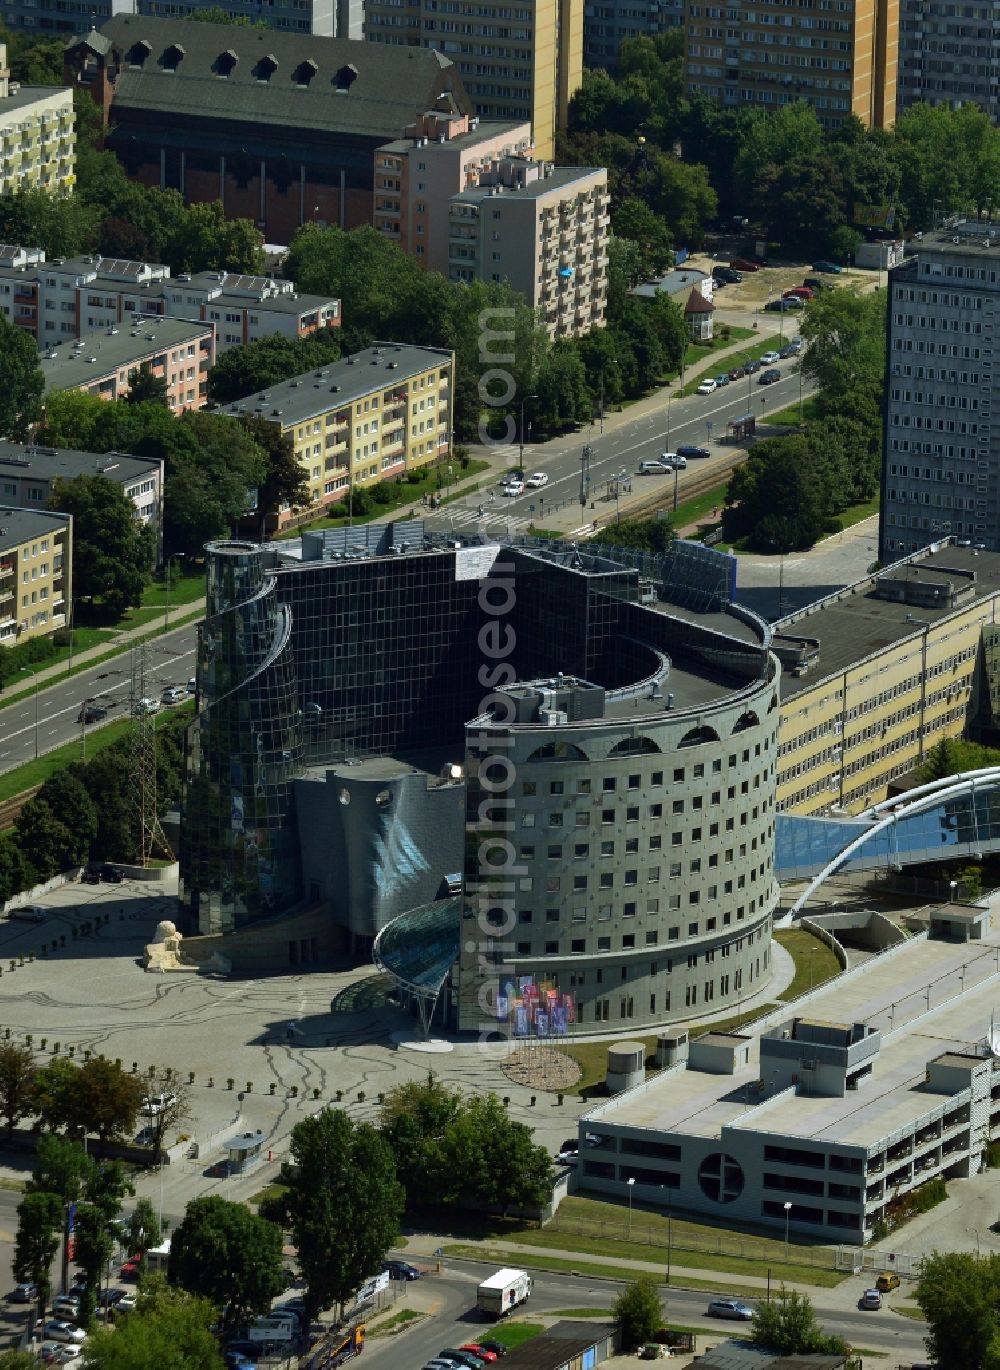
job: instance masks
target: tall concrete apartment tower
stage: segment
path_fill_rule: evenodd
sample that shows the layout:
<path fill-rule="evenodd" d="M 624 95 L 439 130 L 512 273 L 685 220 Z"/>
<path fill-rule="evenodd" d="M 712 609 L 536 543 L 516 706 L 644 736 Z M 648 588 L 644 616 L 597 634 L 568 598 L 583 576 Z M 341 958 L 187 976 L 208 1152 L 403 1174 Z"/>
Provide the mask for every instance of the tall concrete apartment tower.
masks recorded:
<path fill-rule="evenodd" d="M 365 37 L 368 41 L 435 48 L 454 62 L 481 119 L 531 122 L 536 156 L 543 161 L 553 159 L 556 129 L 565 128 L 569 101 L 582 82 L 584 0 L 514 0 L 501 11 L 478 0 L 365 0 Z"/>
<path fill-rule="evenodd" d="M 900 111 L 917 102 L 955 107 L 972 102 L 984 110 L 995 124 L 1000 118 L 1000 94 L 995 75 L 1000 66 L 1000 20 L 993 0 L 967 0 L 960 8 L 943 0 L 901 0 L 899 37 L 898 106 Z"/>
<path fill-rule="evenodd" d="M 995 550 L 1000 549 L 1000 432 L 995 439 L 990 411 L 1000 383 L 992 368 L 994 321 L 1000 306 L 1000 222 L 953 220 L 921 240 L 917 253 L 889 274 L 886 405 L 880 524 L 880 560 L 894 562 L 947 535 Z"/>
<path fill-rule="evenodd" d="M 899 0 L 839 0 L 835 6 L 828 0 L 778 0 L 773 5 L 755 0 L 743 7 L 730 0 L 725 8 L 698 0 L 689 0 L 686 12 L 685 80 L 689 93 L 699 91 L 730 109 L 756 103 L 774 108 L 801 99 L 813 105 L 822 124 L 830 128 L 854 113 L 867 127 L 888 128 L 895 119 Z"/>

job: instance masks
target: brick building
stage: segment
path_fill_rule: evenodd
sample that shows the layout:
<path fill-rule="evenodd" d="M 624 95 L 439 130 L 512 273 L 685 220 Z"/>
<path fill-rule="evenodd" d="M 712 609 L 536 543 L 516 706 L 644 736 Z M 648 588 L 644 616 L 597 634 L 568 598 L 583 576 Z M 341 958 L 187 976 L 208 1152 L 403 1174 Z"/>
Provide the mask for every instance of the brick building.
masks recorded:
<path fill-rule="evenodd" d="M 228 216 L 250 218 L 271 242 L 288 242 L 302 224 L 312 221 L 348 229 L 372 222 L 374 195 L 374 151 L 388 140 L 398 138 L 424 111 L 475 113 L 455 65 L 439 52 L 193 21 L 118 14 L 101 27 L 68 42 L 65 55 L 66 82 L 88 89 L 103 112 L 109 148 L 118 155 L 129 174 L 145 184 L 180 190 L 187 203 L 221 200 Z"/>

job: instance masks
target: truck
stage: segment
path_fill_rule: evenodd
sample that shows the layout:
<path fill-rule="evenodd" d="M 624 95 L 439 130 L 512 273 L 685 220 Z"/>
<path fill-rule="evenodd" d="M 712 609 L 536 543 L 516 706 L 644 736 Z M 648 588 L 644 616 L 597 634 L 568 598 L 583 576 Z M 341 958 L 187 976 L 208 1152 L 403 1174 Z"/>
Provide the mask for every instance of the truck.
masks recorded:
<path fill-rule="evenodd" d="M 496 1318 L 501 1318 L 528 1299 L 532 1288 L 532 1279 L 525 1271 L 511 1268 L 502 1268 L 480 1284 L 477 1291 L 477 1306 L 480 1312 Z"/>
<path fill-rule="evenodd" d="M 258 1317 L 247 1329 L 247 1340 L 252 1342 L 271 1343 L 290 1343 L 296 1339 L 298 1332 L 295 1320 L 288 1314 Z"/>

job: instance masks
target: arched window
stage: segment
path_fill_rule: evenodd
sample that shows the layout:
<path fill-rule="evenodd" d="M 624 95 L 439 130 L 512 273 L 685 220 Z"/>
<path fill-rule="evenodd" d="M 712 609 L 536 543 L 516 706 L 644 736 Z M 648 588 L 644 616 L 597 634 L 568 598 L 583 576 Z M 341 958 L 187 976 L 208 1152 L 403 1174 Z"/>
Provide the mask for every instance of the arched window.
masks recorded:
<path fill-rule="evenodd" d="M 318 72 L 318 66 L 312 59 L 306 59 L 298 64 L 293 74 L 293 79 L 296 85 L 301 88 L 307 88 L 312 80 Z"/>
<path fill-rule="evenodd" d="M 126 56 L 126 61 L 129 66 L 141 68 L 151 53 L 152 49 L 151 44 L 144 40 L 136 40 L 129 49 Z"/>
<path fill-rule="evenodd" d="M 741 732 L 753 727 L 759 726 L 759 720 L 757 714 L 751 710 L 747 710 L 737 721 L 733 729 L 733 734 Z"/>
<path fill-rule="evenodd" d="M 176 43 L 171 43 L 164 51 L 162 59 L 162 65 L 165 71 L 176 71 L 185 55 L 185 51 L 184 47 Z"/>
<path fill-rule="evenodd" d="M 357 79 L 358 73 L 357 68 L 352 64 L 346 64 L 337 71 L 334 79 L 335 89 L 336 93 L 347 93 L 353 83 Z"/>
<path fill-rule="evenodd" d="M 238 61 L 238 56 L 234 50 L 230 49 L 219 54 L 214 64 L 214 68 L 216 75 L 227 79 L 232 73 L 236 66 Z"/>
<path fill-rule="evenodd" d="M 659 754 L 661 750 L 659 746 L 649 738 L 645 737 L 626 738 L 615 745 L 609 752 L 609 756 L 617 756 L 647 754 Z"/>
<path fill-rule="evenodd" d="M 585 761 L 589 759 L 581 749 L 573 744 L 560 741 L 553 741 L 537 749 L 528 757 L 528 761 L 543 761 L 552 760 L 561 761 L 572 760 Z"/>
<path fill-rule="evenodd" d="M 258 61 L 254 70 L 254 75 L 258 82 L 265 83 L 269 82 L 278 67 L 277 59 L 272 54 L 268 54 L 261 57 Z"/>
<path fill-rule="evenodd" d="M 691 730 L 682 737 L 678 745 L 680 748 L 701 745 L 712 742 L 717 742 L 721 740 L 714 729 L 704 725 Z"/>

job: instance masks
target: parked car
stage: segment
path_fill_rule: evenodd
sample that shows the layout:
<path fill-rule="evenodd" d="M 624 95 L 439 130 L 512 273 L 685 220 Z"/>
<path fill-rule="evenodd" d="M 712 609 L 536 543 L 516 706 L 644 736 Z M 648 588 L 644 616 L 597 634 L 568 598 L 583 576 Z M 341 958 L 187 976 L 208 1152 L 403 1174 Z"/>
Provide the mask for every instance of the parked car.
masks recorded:
<path fill-rule="evenodd" d="M 796 354 L 796 349 L 793 348 L 791 344 L 787 344 L 779 350 L 779 359 L 788 359 L 793 358 Z"/>
<path fill-rule="evenodd" d="M 224 1363 L 228 1370 L 255 1370 L 255 1363 L 241 1352 L 230 1349 L 223 1352 L 223 1357 Z"/>
<path fill-rule="evenodd" d="M 85 869 L 81 874 L 80 878 L 82 883 L 93 884 L 100 884 L 100 875 L 98 871 L 89 869 Z"/>
<path fill-rule="evenodd" d="M 114 1308 L 116 1312 L 129 1312 L 135 1309 L 137 1301 L 136 1293 L 126 1292 L 115 1302 Z"/>
<path fill-rule="evenodd" d="M 753 1317 L 753 1309 L 742 1301 L 730 1299 L 715 1299 L 708 1304 L 707 1315 L 724 1319 L 750 1321 Z"/>
<path fill-rule="evenodd" d="M 858 1305 L 861 1310 L 879 1310 L 882 1306 L 882 1298 L 881 1294 L 877 1288 L 872 1288 L 865 1291 L 861 1297 Z"/>
<path fill-rule="evenodd" d="M 75 1320 L 79 1313 L 80 1305 L 79 1298 L 68 1295 L 57 1295 L 52 1301 L 52 1313 L 58 1317 Z"/>
<path fill-rule="evenodd" d="M 84 724 L 88 724 L 102 720 L 107 717 L 110 706 L 102 704 L 90 703 L 84 706 L 77 716 L 77 722 Z"/>
<path fill-rule="evenodd" d="M 563 1165 L 572 1167 L 578 1164 L 579 1154 L 576 1150 L 571 1151 L 565 1150 L 559 1152 L 555 1157 L 556 1162 Z"/>
<path fill-rule="evenodd" d="M 449 1360 L 460 1367 L 467 1367 L 467 1370 L 483 1370 L 486 1362 L 471 1352 L 452 1349 L 445 1349 L 440 1354 L 440 1358 Z"/>
<path fill-rule="evenodd" d="M 36 1285 L 28 1280 L 17 1284 L 8 1297 L 12 1302 L 21 1303 L 30 1303 L 34 1301 L 38 1298 L 38 1290 Z"/>
<path fill-rule="evenodd" d="M 765 312 L 792 312 L 803 308 L 802 301 L 795 297 L 771 300 L 764 305 Z"/>
<path fill-rule="evenodd" d="M 116 1287 L 110 1287 L 99 1291 L 97 1303 L 102 1308 L 109 1308 L 114 1306 L 125 1294 L 126 1290 Z"/>
<path fill-rule="evenodd" d="M 713 393 L 717 388 L 717 383 L 715 379 L 711 378 L 705 378 L 697 387 L 696 393 L 700 395 L 707 395 Z"/>
<path fill-rule="evenodd" d="M 831 288 L 830 283 L 820 278 L 805 278 L 803 282 L 804 286 L 816 292 L 829 289 Z"/>
<path fill-rule="evenodd" d="M 676 452 L 666 452 L 661 455 L 660 462 L 669 469 L 678 469 L 682 470 L 687 468 L 687 461 L 685 457 Z"/>
<path fill-rule="evenodd" d="M 230 1160 L 227 1158 L 218 1161 L 207 1167 L 203 1173 L 206 1177 L 213 1178 L 227 1178 L 231 1174 L 232 1166 Z"/>
<path fill-rule="evenodd" d="M 103 882 L 117 884 L 123 883 L 126 877 L 123 869 L 111 863 L 103 863 L 97 870 L 98 877 Z"/>
<path fill-rule="evenodd" d="M 732 270 L 746 273 L 747 272 L 753 273 L 759 271 L 761 263 L 743 258 L 736 258 L 731 260 L 729 265 Z"/>
<path fill-rule="evenodd" d="M 771 368 L 763 372 L 758 379 L 757 384 L 766 386 L 775 383 L 781 379 L 781 371 L 775 368 Z"/>
<path fill-rule="evenodd" d="M 752 375 L 761 369 L 761 361 L 754 359 L 752 359 L 745 364 L 744 371 L 747 376 Z"/>
<path fill-rule="evenodd" d="M 83 1330 L 66 1321 L 58 1320 L 50 1320 L 44 1323 L 43 1331 L 44 1337 L 50 1340 L 62 1343 L 79 1344 L 85 1340 L 85 1334 Z"/>
<path fill-rule="evenodd" d="M 119 1273 L 122 1279 L 131 1282 L 137 1282 L 140 1274 L 142 1257 L 138 1255 L 134 1256 L 122 1266 Z"/>
<path fill-rule="evenodd" d="M 197 690 L 197 682 L 195 677 L 191 677 L 187 683 L 187 687 L 189 694 L 196 694 Z"/>
<path fill-rule="evenodd" d="M 887 1293 L 899 1287 L 900 1283 L 900 1278 L 894 1271 L 883 1271 L 878 1276 L 876 1282 L 876 1287 L 880 1292 Z"/>
<path fill-rule="evenodd" d="M 185 686 L 168 686 L 163 690 L 161 698 L 163 704 L 170 705 L 178 703 L 187 698 L 188 692 Z"/>
<path fill-rule="evenodd" d="M 477 1343 L 485 1350 L 492 1351 L 497 1357 L 502 1359 L 508 1352 L 508 1348 L 503 1343 L 490 1339 L 486 1339 Z"/>
<path fill-rule="evenodd" d="M 415 1267 L 404 1261 L 396 1260 L 389 1260 L 385 1268 L 389 1272 L 391 1280 L 412 1281 L 420 1278 L 421 1272 Z"/>
<path fill-rule="evenodd" d="M 844 268 L 834 263 L 825 259 L 813 263 L 812 268 L 813 271 L 831 274 L 842 274 Z"/>
<path fill-rule="evenodd" d="M 706 448 L 691 444 L 680 444 L 676 450 L 676 455 L 688 459 L 705 459 L 711 456 L 710 451 Z"/>
<path fill-rule="evenodd" d="M 804 345 L 801 338 L 795 337 L 787 345 L 793 355 L 798 355 L 802 350 Z"/>
<path fill-rule="evenodd" d="M 740 283 L 743 278 L 742 272 L 731 267 L 719 266 L 715 266 L 712 271 L 713 278 L 718 282 L 729 284 L 733 284 Z"/>
<path fill-rule="evenodd" d="M 144 1098 L 141 1111 L 145 1116 L 157 1116 L 177 1102 L 177 1096 L 170 1091 L 153 1096 Z"/>
<path fill-rule="evenodd" d="M 797 286 L 789 289 L 783 292 L 783 298 L 800 298 L 805 301 L 813 300 L 814 296 L 814 292 L 810 287 L 804 286 Z"/>
<path fill-rule="evenodd" d="M 728 372 L 723 372 L 715 378 L 716 386 L 720 388 L 729 384 L 730 380 Z"/>
<path fill-rule="evenodd" d="M 480 1359 L 488 1363 L 495 1362 L 498 1358 L 497 1353 L 487 1348 L 479 1343 L 462 1344 L 461 1350 L 471 1352 Z"/>
<path fill-rule="evenodd" d="M 548 475 L 543 472 L 535 472 L 528 477 L 526 484 L 527 488 L 532 489 L 540 489 L 545 487 L 549 481 Z"/>
<path fill-rule="evenodd" d="M 83 1346 L 66 1344 L 58 1347 L 50 1363 L 55 1365 L 76 1364 L 83 1355 Z"/>
<path fill-rule="evenodd" d="M 763 366 L 770 366 L 779 360 L 779 354 L 775 351 L 769 351 L 761 355 L 759 360 Z"/>
<path fill-rule="evenodd" d="M 32 904 L 19 907 L 9 911 L 8 917 L 14 920 L 35 923 L 45 922 L 48 910 L 41 906 Z"/>
<path fill-rule="evenodd" d="M 730 381 L 735 381 L 744 377 L 746 373 L 744 366 L 738 366 L 728 371 Z"/>

